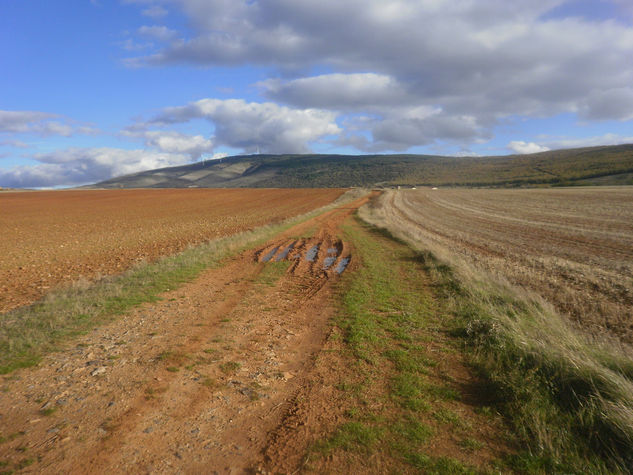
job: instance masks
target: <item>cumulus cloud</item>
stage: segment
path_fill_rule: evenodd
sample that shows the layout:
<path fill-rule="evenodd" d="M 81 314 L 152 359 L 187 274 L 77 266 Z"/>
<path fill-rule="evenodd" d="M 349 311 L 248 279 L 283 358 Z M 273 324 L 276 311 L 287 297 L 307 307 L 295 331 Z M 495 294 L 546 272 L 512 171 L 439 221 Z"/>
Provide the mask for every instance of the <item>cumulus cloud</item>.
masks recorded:
<path fill-rule="evenodd" d="M 113 177 L 158 168 L 185 164 L 190 161 L 190 156 L 185 154 L 154 152 L 143 150 L 128 150 L 113 148 L 70 148 L 47 154 L 40 154 L 33 157 L 40 164 L 29 166 L 19 166 L 4 170 L 0 169 L 0 186 L 7 187 L 36 187 L 69 186 L 97 182 Z"/>
<path fill-rule="evenodd" d="M 315 109 L 293 109 L 272 103 L 249 103 L 240 99 L 221 100 L 215 99 L 203 99 L 183 106 L 166 108 L 147 125 L 164 126 L 202 118 L 212 122 L 215 128 L 214 143 L 242 149 L 248 153 L 262 152 L 273 153 L 301 153 L 309 151 L 309 144 L 323 137 L 340 133 L 340 129 L 335 122 L 336 113 Z"/>
<path fill-rule="evenodd" d="M 201 135 L 189 135 L 180 133 L 175 131 L 141 130 L 136 130 L 132 129 L 121 132 L 123 136 L 134 138 L 142 138 L 147 146 L 151 148 L 156 148 L 163 152 L 189 155 L 193 159 L 198 159 L 204 154 L 213 152 L 214 145 L 212 140 L 206 139 Z"/>
<path fill-rule="evenodd" d="M 584 118 L 596 120 L 606 120 L 613 119 L 625 121 L 633 119 L 633 87 L 625 87 L 596 91 L 589 96 L 581 109 L 581 114 Z"/>
<path fill-rule="evenodd" d="M 512 141 L 508 144 L 508 148 L 518 154 L 529 154 L 547 151 L 551 149 L 533 142 L 517 141 Z"/>
<path fill-rule="evenodd" d="M 287 71 L 308 70 L 315 65 L 329 67 L 333 74 L 260 84 L 269 98 L 300 107 L 314 107 L 332 110 L 395 106 L 407 101 L 414 106 L 440 107 L 450 117 L 474 117 L 479 125 L 494 124 L 501 118 L 512 115 L 540 117 L 566 113 L 580 113 L 589 118 L 629 120 L 629 88 L 633 81 L 633 28 L 621 21 L 591 21 L 580 18 L 547 18 L 546 13 L 564 4 L 567 0 L 476 0 L 323 0 L 316 2 L 309 0 L 174 0 L 172 4 L 190 18 L 193 28 L 178 33 L 178 38 L 153 54 L 135 58 L 133 63 L 158 64 L 191 63 L 205 66 L 259 64 Z"/>
<path fill-rule="evenodd" d="M 44 136 L 53 135 L 70 136 L 76 133 L 85 134 L 97 133 L 96 129 L 88 126 L 75 124 L 68 119 L 56 114 L 34 111 L 14 111 L 0 110 L 0 133 L 23 133 L 34 134 Z"/>
<path fill-rule="evenodd" d="M 578 138 L 562 137 L 557 138 L 547 137 L 543 137 L 542 141 L 550 147 L 554 149 L 567 148 L 575 148 L 608 145 L 633 144 L 633 136 L 626 136 L 610 133 L 602 135 Z"/>
<path fill-rule="evenodd" d="M 269 98 L 299 107 L 320 108 L 339 110 L 354 110 L 407 104 L 416 99 L 394 78 L 385 74 L 367 73 L 346 74 L 336 73 L 286 81 L 275 79 L 260 82 L 258 85 Z"/>

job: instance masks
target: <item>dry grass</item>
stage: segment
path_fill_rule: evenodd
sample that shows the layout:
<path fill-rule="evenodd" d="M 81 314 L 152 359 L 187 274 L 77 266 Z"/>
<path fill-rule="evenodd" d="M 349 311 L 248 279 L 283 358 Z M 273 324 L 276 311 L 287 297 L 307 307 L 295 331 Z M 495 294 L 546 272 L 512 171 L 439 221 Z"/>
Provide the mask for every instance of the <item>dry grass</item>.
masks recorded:
<path fill-rule="evenodd" d="M 553 214 L 562 207 L 572 208 L 574 194 L 569 195 L 570 203 L 561 202 L 567 190 L 550 190 L 560 193 L 557 201 L 549 201 L 552 210 L 548 219 L 540 214 L 536 203 L 528 202 L 530 192 L 520 190 L 497 192 L 482 190 L 389 192 L 370 206 L 361 209 L 362 219 L 384 228 L 422 251 L 421 258 L 442 289 L 455 318 L 455 332 L 461 335 L 471 355 L 472 364 L 487 378 L 492 392 L 498 395 L 501 409 L 529 448 L 529 456 L 520 471 L 583 471 L 587 473 L 630 472 L 633 465 L 633 354 L 628 346 L 581 331 L 557 311 L 566 298 L 573 296 L 570 308 L 576 308 L 585 298 L 600 298 L 600 290 L 584 285 L 567 285 L 568 294 L 554 295 L 555 308 L 546 299 L 554 294 L 543 291 L 546 286 L 556 284 L 561 267 L 577 282 L 587 283 L 594 275 L 609 276 L 611 280 L 601 279 L 603 287 L 622 285 L 630 289 L 630 278 L 624 274 L 632 261 L 619 262 L 606 253 L 592 252 L 578 236 L 610 235 L 620 238 L 622 247 L 632 235 L 622 230 L 632 222 L 628 218 L 617 231 L 606 225 L 613 211 L 604 201 L 601 212 L 599 195 L 594 195 L 594 207 L 587 206 L 587 215 L 574 217 L 572 213 L 562 215 L 558 225 Z M 539 233 L 546 228 L 551 236 L 569 236 L 570 243 L 560 238 L 558 247 L 546 244 Z M 604 218 L 599 229 L 574 224 L 575 219 L 598 220 Z M 603 193 L 617 193 L 622 200 L 633 198 L 633 190 L 602 190 Z M 604 302 L 614 301 L 614 308 L 626 308 L 611 292 L 606 294 Z M 583 318 L 608 320 L 609 316 L 586 311 Z M 522 228 L 506 230 L 498 223 L 511 222 Z M 548 193 L 534 191 L 535 195 L 547 202 Z M 514 285 L 520 275 L 524 277 L 525 286 Z M 624 337 L 630 334 L 611 330 L 609 334 Z M 632 212 L 621 206 L 622 219 Z M 539 269 L 536 262 L 541 266 L 542 280 L 535 279 Z M 575 240 L 568 234 L 579 227 Z M 564 255 L 555 255 L 562 249 L 568 250 Z M 575 274 L 580 266 L 584 275 Z M 586 255 L 582 263 L 583 248 Z"/>
<path fill-rule="evenodd" d="M 633 187 L 595 189 L 499 190 L 420 190 L 386 194 L 381 202 L 391 210 L 390 219 L 420 240 L 450 250 L 475 267 L 510 283 L 537 293 L 589 334 L 614 337 L 626 343 L 633 343 Z"/>

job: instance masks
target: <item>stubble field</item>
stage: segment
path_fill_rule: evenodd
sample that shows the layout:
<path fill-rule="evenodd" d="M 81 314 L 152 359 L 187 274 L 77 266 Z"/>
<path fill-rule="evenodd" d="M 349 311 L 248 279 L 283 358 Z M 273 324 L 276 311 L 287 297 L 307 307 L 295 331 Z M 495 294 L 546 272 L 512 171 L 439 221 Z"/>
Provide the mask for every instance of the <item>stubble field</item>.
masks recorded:
<path fill-rule="evenodd" d="M 633 187 L 600 188 L 580 188 L 531 190 L 439 189 L 406 190 L 385 195 L 383 199 L 392 219 L 411 229 L 427 244 L 449 250 L 484 270 L 510 282 L 538 293 L 590 335 L 613 336 L 628 343 L 633 342 L 633 201 Z"/>
<path fill-rule="evenodd" d="M 278 189 L 236 190 L 192 189 L 188 190 L 138 190 L 58 191 L 25 193 L 13 192 L 0 194 L 0 228 L 2 232 L 0 249 L 0 313 L 35 301 L 57 285 L 74 281 L 82 277 L 90 279 L 123 271 L 139 261 L 148 261 L 183 250 L 188 246 L 280 221 L 322 206 L 335 200 L 343 191 L 335 189 Z"/>

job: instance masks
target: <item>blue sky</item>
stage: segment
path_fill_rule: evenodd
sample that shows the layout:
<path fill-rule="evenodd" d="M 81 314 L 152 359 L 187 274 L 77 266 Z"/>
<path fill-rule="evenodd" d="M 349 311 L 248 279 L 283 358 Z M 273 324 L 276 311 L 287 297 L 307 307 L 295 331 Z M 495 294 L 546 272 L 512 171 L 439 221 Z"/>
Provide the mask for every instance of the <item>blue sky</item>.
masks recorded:
<path fill-rule="evenodd" d="M 534 152 L 556 148 L 633 142 L 633 4 L 628 0 L 319 0 L 67 0 L 60 2 L 39 0 L 3 0 L 0 11 L 0 187 L 54 187 L 80 185 L 138 171 L 240 153 L 424 153 L 454 155 L 485 155 Z"/>

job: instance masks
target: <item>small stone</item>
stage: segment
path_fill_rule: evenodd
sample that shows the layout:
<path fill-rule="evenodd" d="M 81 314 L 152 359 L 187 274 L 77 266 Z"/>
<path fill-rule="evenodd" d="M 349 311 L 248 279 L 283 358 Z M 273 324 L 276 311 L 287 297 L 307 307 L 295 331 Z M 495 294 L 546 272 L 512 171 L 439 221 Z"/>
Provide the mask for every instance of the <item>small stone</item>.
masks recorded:
<path fill-rule="evenodd" d="M 154 430 L 154 428 L 150 426 L 151 427 L 147 427 L 143 432 L 147 434 L 152 433 Z"/>
<path fill-rule="evenodd" d="M 104 367 L 100 367 L 98 368 L 97 368 L 91 372 L 91 376 L 96 376 L 102 374 L 106 372 L 106 368 Z"/>

